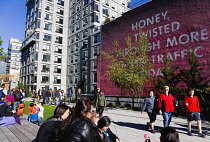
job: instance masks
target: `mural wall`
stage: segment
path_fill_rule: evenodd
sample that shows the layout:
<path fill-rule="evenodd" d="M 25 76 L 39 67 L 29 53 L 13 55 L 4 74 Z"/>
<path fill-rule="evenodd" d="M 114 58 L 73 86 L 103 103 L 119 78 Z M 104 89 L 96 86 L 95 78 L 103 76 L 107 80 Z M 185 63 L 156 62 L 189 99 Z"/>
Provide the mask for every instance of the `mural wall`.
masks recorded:
<path fill-rule="evenodd" d="M 108 52 L 112 50 L 112 44 L 115 39 L 120 42 L 119 47 L 125 47 L 126 49 L 126 44 L 124 38 L 131 34 L 133 45 L 135 46 L 139 37 L 139 28 L 143 30 L 143 34 L 148 34 L 149 40 L 148 54 L 152 60 L 154 67 L 151 72 L 151 77 L 162 76 L 160 69 L 163 65 L 163 61 L 166 55 L 174 64 L 179 64 L 180 68 L 188 66 L 187 61 L 189 56 L 188 51 L 192 48 L 194 53 L 198 57 L 200 62 L 205 70 L 205 74 L 208 79 L 210 72 L 210 31 L 209 33 L 210 25 L 210 4 L 209 0 L 154 0 L 146 4 L 136 8 L 126 13 L 121 17 L 103 26 L 101 30 L 101 51 Z M 105 94 L 110 95 L 120 95 L 120 90 L 114 87 L 114 85 L 112 82 L 108 81 L 108 77 L 103 76 L 107 69 L 106 65 L 109 64 L 109 61 L 102 61 L 102 55 L 100 55 L 98 59 L 98 87 L 99 87 L 105 90 Z M 147 89 L 152 89 L 150 85 Z"/>

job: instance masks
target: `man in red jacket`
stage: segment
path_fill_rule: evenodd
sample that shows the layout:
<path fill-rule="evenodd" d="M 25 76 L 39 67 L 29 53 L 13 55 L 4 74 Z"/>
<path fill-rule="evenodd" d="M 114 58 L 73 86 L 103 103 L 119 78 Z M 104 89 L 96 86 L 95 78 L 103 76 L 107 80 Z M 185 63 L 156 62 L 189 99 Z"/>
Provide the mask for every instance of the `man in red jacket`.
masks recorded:
<path fill-rule="evenodd" d="M 188 123 L 188 135 L 193 136 L 193 134 L 191 132 L 191 125 L 193 120 L 197 121 L 198 129 L 198 135 L 199 137 L 203 137 L 204 139 L 205 135 L 202 132 L 201 122 L 200 113 L 200 108 L 198 99 L 195 95 L 194 97 L 194 89 L 190 89 L 188 93 L 189 93 L 189 96 L 186 96 L 184 100 L 184 104 L 186 108 L 187 119 Z"/>
<path fill-rule="evenodd" d="M 162 115 L 163 115 L 163 123 L 164 127 L 168 127 L 170 124 L 172 118 L 172 114 L 174 111 L 174 105 L 175 103 L 174 98 L 172 94 L 169 94 L 169 88 L 168 86 L 164 86 L 164 94 L 160 94 L 158 101 L 158 106 L 159 114 Z"/>

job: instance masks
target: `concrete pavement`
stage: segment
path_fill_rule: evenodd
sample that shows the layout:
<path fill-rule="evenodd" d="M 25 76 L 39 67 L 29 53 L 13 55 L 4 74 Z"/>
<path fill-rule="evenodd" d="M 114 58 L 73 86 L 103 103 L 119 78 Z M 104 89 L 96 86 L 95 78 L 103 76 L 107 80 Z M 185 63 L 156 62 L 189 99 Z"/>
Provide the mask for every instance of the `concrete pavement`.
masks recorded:
<path fill-rule="evenodd" d="M 149 134 L 149 136 L 152 142 L 159 142 L 160 133 L 156 132 L 155 134 L 150 133 L 147 129 L 146 122 L 148 122 L 148 117 L 146 113 L 141 114 L 139 111 L 126 110 L 118 109 L 106 109 L 108 110 L 104 111 L 104 117 L 105 115 L 110 117 L 112 121 L 112 123 L 110 127 L 113 132 L 117 134 L 121 141 L 122 142 L 144 142 L 144 134 Z M 210 142 L 210 124 L 207 120 L 202 120 L 202 124 L 203 132 L 206 133 L 206 138 L 202 138 L 197 136 L 197 123 L 195 122 L 192 123 L 192 131 L 195 136 L 188 136 L 187 133 L 187 121 L 185 117 L 177 117 L 173 116 L 170 126 L 174 127 L 178 131 L 180 139 L 180 142 Z M 162 115 L 158 115 L 155 124 L 155 129 L 157 130 L 162 128 L 163 126 Z"/>

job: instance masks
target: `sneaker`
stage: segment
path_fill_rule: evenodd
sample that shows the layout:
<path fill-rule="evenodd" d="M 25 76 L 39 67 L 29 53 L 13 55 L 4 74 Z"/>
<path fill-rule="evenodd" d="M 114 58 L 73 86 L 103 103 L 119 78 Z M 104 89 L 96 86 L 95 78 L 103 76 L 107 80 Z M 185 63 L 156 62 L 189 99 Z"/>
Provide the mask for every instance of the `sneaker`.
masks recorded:
<path fill-rule="evenodd" d="M 194 135 L 190 132 L 188 132 L 187 135 L 192 136 Z"/>
<path fill-rule="evenodd" d="M 151 129 L 151 133 L 155 133 L 155 130 L 153 129 Z"/>
<path fill-rule="evenodd" d="M 149 130 L 151 130 L 151 127 L 149 122 L 147 122 L 148 131 Z"/>
<path fill-rule="evenodd" d="M 200 137 L 205 138 L 205 134 L 201 133 L 198 133 L 198 137 Z"/>

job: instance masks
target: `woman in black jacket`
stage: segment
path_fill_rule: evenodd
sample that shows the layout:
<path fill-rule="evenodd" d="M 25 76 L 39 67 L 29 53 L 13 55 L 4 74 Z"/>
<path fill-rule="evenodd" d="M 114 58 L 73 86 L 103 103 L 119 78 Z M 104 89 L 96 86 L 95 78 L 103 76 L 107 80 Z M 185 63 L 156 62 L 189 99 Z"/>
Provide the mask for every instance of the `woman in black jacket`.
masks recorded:
<path fill-rule="evenodd" d="M 93 142 L 92 125 L 90 118 L 92 115 L 92 109 L 93 107 L 91 103 L 88 99 L 79 99 L 74 109 L 75 115 L 73 118 L 74 119 L 67 119 L 64 123 L 63 127 L 59 136 L 59 140 L 57 141 L 64 142 Z"/>
<path fill-rule="evenodd" d="M 2 98 L 2 102 L 0 99 L 0 117 L 7 116 L 14 116 L 15 112 L 13 109 L 12 104 L 14 101 L 14 97 L 12 95 L 8 95 L 4 98 Z"/>
<path fill-rule="evenodd" d="M 65 121 L 68 117 L 71 118 L 71 115 L 70 116 L 68 115 L 72 113 L 71 112 L 71 108 L 64 104 L 61 104 L 57 106 L 54 112 L 54 116 L 53 116 L 49 118 L 43 123 L 39 129 L 37 136 L 35 140 L 32 141 L 35 142 L 56 142 L 57 140 L 57 133 L 56 133 L 60 128 L 63 121 L 64 119 Z"/>

